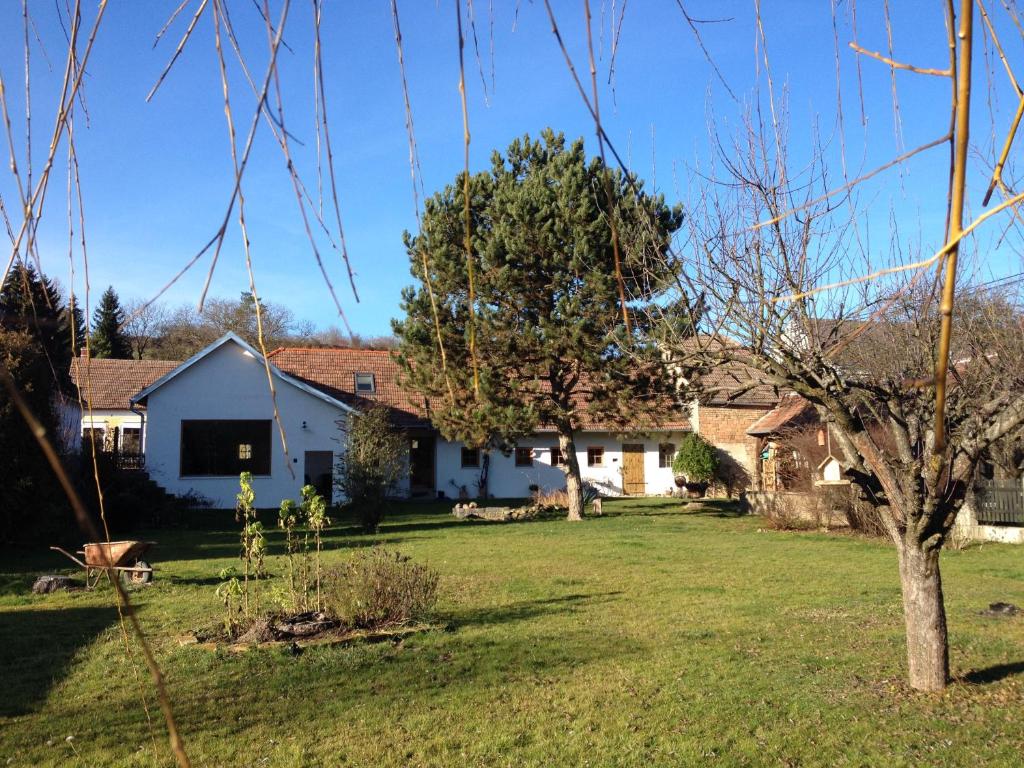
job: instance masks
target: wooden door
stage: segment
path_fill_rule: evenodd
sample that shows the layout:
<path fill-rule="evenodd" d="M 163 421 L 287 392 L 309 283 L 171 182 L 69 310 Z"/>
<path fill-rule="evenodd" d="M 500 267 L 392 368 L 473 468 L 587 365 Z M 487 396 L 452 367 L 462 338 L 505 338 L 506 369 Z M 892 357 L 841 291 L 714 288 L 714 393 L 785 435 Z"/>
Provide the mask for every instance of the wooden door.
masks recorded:
<path fill-rule="evenodd" d="M 623 456 L 622 470 L 623 474 L 623 492 L 627 495 L 644 495 L 646 491 L 644 468 L 644 446 L 640 444 L 623 444 L 622 448 Z"/>

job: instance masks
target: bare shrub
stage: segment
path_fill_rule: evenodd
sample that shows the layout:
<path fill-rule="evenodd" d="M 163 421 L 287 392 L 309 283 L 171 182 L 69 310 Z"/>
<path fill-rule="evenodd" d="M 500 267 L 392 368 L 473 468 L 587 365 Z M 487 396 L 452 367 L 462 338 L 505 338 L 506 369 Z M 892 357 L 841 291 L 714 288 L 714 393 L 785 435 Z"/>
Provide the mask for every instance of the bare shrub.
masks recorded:
<path fill-rule="evenodd" d="M 771 528 L 778 530 L 811 530 L 818 527 L 816 521 L 802 510 L 798 495 L 778 493 L 774 495 L 769 503 L 765 505 L 763 513 L 765 519 Z"/>
<path fill-rule="evenodd" d="M 862 534 L 874 537 L 885 538 L 887 534 L 880 515 L 876 507 L 867 501 L 859 497 L 857 489 L 851 487 L 846 500 L 846 505 L 843 509 L 850 529 Z"/>
<path fill-rule="evenodd" d="M 329 571 L 325 580 L 325 613 L 351 627 L 373 629 L 407 624 L 421 619 L 436 604 L 439 580 L 439 574 L 428 567 L 414 563 L 407 556 L 381 548 L 374 548 L 357 553 L 345 566 Z"/>

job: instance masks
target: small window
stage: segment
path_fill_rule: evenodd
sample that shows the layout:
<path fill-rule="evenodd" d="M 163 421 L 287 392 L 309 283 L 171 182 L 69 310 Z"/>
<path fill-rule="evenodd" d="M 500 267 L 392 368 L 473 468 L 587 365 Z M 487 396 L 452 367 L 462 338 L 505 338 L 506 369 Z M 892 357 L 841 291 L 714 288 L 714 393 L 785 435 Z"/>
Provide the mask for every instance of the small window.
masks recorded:
<path fill-rule="evenodd" d="M 672 466 L 676 450 L 675 444 L 671 443 L 663 443 L 659 445 L 659 468 L 671 468 Z"/>
<path fill-rule="evenodd" d="M 375 392 L 375 379 L 373 373 L 355 373 L 355 391 L 358 393 L 362 393 L 367 394 Z"/>
<path fill-rule="evenodd" d="M 551 466 L 565 466 L 565 459 L 559 447 L 551 447 Z"/>
<path fill-rule="evenodd" d="M 533 465 L 533 447 L 516 447 L 515 452 L 515 466 L 520 467 L 529 467 Z"/>
<path fill-rule="evenodd" d="M 244 443 L 239 445 L 238 450 L 238 458 L 241 460 L 248 460 L 252 458 L 252 445 Z"/>
<path fill-rule="evenodd" d="M 478 467 L 480 462 L 480 450 L 477 448 L 473 448 L 463 447 L 461 450 L 461 465 L 463 468 L 472 467 Z"/>
<path fill-rule="evenodd" d="M 122 453 L 131 454 L 137 454 L 141 452 L 141 429 L 137 428 L 125 427 L 121 433 L 121 449 Z"/>
<path fill-rule="evenodd" d="M 593 467 L 603 466 L 604 462 L 604 447 L 589 447 L 587 450 L 587 454 L 588 466 Z"/>

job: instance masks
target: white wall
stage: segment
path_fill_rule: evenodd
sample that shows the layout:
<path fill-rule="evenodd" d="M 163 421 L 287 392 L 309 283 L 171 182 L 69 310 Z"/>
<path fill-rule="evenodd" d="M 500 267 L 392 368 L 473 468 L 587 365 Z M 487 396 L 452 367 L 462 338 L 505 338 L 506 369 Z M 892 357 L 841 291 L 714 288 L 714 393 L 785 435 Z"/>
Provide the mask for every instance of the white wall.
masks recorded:
<path fill-rule="evenodd" d="M 151 478 L 173 494 L 184 494 L 191 490 L 211 499 L 216 508 L 233 508 L 238 490 L 238 477 L 180 477 L 180 449 L 181 421 L 188 419 L 273 419 L 273 409 L 264 364 L 230 340 L 148 395 L 146 465 Z M 276 423 L 272 425 L 271 456 L 271 476 L 253 478 L 257 507 L 277 507 L 284 498 L 298 499 L 304 476 L 304 452 L 308 450 L 331 450 L 337 455 L 340 443 L 338 421 L 345 418 L 344 411 L 287 382 L 275 377 L 278 407 L 287 440 L 289 456 L 285 457 Z"/>
<path fill-rule="evenodd" d="M 605 496 L 622 495 L 622 443 L 644 445 L 644 465 L 646 494 L 661 495 L 675 489 L 671 468 L 659 468 L 659 443 L 670 442 L 678 446 L 684 433 L 664 433 L 624 439 L 611 433 L 584 432 L 577 434 L 575 442 L 582 478 L 597 485 Z M 491 496 L 501 498 L 520 498 L 530 495 L 529 486 L 536 483 L 543 491 L 565 488 L 565 475 L 561 468 L 551 466 L 551 448 L 558 445 L 557 436 L 551 432 L 522 439 L 518 445 L 534 447 L 534 463 L 532 467 L 516 467 L 514 453 L 507 456 L 498 451 L 491 451 L 488 489 Z M 476 496 L 480 468 L 461 468 L 461 443 L 438 438 L 436 458 L 436 486 L 450 498 L 458 498 L 459 491 L 451 482 L 466 486 L 470 497 Z M 587 466 L 587 449 L 591 447 L 604 447 L 603 467 Z"/>

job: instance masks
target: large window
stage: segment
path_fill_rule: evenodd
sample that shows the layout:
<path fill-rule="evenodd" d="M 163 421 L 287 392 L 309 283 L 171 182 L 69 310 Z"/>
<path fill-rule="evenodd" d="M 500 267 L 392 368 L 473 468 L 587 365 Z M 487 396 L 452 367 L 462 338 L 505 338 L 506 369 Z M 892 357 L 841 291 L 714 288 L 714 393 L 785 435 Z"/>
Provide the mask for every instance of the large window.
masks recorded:
<path fill-rule="evenodd" d="M 676 450 L 674 443 L 661 443 L 659 446 L 659 468 L 671 468 L 672 466 Z"/>
<path fill-rule="evenodd" d="M 271 475 L 271 420 L 182 420 L 181 426 L 180 476 L 236 476 L 246 471 L 256 475 Z"/>

